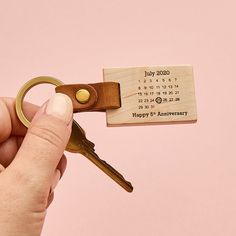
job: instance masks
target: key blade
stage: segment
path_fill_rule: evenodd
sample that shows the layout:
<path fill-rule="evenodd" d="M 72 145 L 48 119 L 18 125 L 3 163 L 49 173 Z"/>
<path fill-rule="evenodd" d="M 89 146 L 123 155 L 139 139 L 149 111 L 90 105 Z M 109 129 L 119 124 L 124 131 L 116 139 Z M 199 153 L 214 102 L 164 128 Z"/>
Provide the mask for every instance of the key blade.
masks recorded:
<path fill-rule="evenodd" d="M 131 183 L 125 180 L 123 176 L 111 166 L 107 163 L 99 158 L 99 156 L 95 153 L 94 148 L 95 144 L 90 141 L 86 138 L 84 130 L 82 129 L 76 121 L 73 121 L 72 127 L 72 131 L 70 139 L 66 148 L 67 151 L 75 153 L 80 153 L 83 155 L 93 163 L 111 178 L 128 192 L 132 192 L 133 188 Z"/>
<path fill-rule="evenodd" d="M 101 159 L 99 157 L 96 153 L 91 151 L 87 149 L 84 149 L 82 154 L 87 158 L 99 168 L 106 174 L 111 178 L 118 184 L 126 190 L 126 191 L 131 192 L 133 191 L 133 187 L 131 183 L 132 182 L 127 181 L 121 174 L 110 165 L 108 163 Z"/>

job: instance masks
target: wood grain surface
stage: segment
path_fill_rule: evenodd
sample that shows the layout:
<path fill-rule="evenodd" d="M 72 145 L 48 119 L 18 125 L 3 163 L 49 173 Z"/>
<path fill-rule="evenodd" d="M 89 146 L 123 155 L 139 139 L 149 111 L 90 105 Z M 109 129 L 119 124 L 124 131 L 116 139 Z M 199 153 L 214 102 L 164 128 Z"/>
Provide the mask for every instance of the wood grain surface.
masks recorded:
<path fill-rule="evenodd" d="M 176 66 L 164 66 L 121 68 L 107 68 L 103 70 L 104 80 L 105 82 L 112 81 L 120 83 L 121 104 L 121 108 L 107 111 L 107 126 L 120 125 L 145 124 L 156 123 L 196 122 L 197 118 L 197 114 L 195 94 L 193 75 L 193 69 L 191 65 L 178 65 Z"/>

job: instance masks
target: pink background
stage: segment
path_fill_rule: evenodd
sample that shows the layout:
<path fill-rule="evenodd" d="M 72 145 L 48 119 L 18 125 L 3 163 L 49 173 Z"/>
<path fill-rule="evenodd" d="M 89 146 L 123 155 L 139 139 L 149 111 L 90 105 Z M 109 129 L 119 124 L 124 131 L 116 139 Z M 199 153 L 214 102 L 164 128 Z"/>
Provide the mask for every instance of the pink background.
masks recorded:
<path fill-rule="evenodd" d="M 194 69 L 198 114 L 198 123 L 185 125 L 168 125 L 114 128 L 106 127 L 105 114 L 101 113 L 76 114 L 75 119 L 86 129 L 88 137 L 96 143 L 97 153 L 123 173 L 134 184 L 134 191 L 131 195 L 122 190 L 86 159 L 81 156 L 68 153 L 68 168 L 56 191 L 55 201 L 50 208 L 42 235 L 72 236 L 76 235 L 91 236 L 116 236 L 120 235 L 151 236 L 220 236 L 224 235 L 231 236 L 236 235 L 236 168 L 235 141 L 236 121 L 235 100 L 236 85 L 235 74 L 236 37 L 235 28 L 235 1 L 193 1 L 185 0 L 171 1 L 165 0 L 161 1 L 151 0 L 140 1 L 82 0 L 24 0 L 18 1 L 2 0 L 0 6 L 0 96 L 15 96 L 22 84 L 31 78 L 41 75 L 50 75 L 69 83 L 102 82 L 102 67 L 116 67 L 177 64 L 192 64 Z M 53 90 L 43 92 L 42 86 L 36 96 L 31 96 L 31 102 L 41 103 L 49 97 Z"/>

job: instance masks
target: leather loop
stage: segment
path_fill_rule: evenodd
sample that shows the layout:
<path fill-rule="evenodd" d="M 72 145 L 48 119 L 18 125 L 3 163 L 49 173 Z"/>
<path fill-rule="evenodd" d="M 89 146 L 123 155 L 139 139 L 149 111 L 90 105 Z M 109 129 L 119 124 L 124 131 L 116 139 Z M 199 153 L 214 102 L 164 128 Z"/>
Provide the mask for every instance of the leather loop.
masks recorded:
<path fill-rule="evenodd" d="M 104 83 L 86 84 L 71 84 L 61 85 L 56 87 L 56 92 L 63 93 L 67 95 L 71 98 L 73 105 L 74 112 L 93 111 L 104 111 L 108 109 L 116 109 L 121 107 L 120 94 L 120 88 L 119 83 L 111 82 L 102 82 Z M 85 89 L 89 91 L 90 95 L 88 102 L 83 104 L 79 102 L 76 98 L 76 92 L 81 89 Z"/>

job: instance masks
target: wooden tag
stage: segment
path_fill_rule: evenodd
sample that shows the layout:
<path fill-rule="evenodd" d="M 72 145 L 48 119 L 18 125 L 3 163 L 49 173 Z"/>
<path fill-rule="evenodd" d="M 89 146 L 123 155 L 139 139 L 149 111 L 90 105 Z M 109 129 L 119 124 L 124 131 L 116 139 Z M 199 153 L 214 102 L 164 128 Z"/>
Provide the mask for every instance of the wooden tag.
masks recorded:
<path fill-rule="evenodd" d="M 193 68 L 189 65 L 180 65 L 178 66 L 165 66 L 145 67 L 123 68 L 108 68 L 103 70 L 104 80 L 106 82 L 111 81 L 120 83 L 121 108 L 113 110 L 107 110 L 107 126 L 155 123 L 172 122 L 193 122 L 197 120 L 197 116 L 194 85 L 193 76 Z"/>

